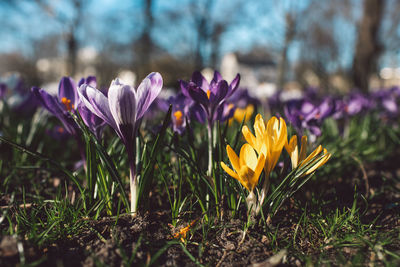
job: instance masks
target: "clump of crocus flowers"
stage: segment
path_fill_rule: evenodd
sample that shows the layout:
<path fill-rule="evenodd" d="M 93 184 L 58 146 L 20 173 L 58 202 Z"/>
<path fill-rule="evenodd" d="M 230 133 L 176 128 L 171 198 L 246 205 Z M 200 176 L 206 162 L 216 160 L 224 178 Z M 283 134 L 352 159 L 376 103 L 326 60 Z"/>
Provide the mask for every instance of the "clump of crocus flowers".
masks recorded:
<path fill-rule="evenodd" d="M 272 117 L 267 123 L 262 117 L 259 113 L 255 119 L 254 128 L 255 136 L 246 125 L 242 129 L 243 136 L 247 142 L 241 147 L 239 157 L 228 144 L 226 148 L 228 157 L 231 163 L 233 170 L 227 166 L 223 161 L 220 166 L 231 176 L 236 179 L 247 189 L 249 193 L 246 200 L 248 209 L 253 216 L 258 215 L 261 210 L 264 201 L 269 189 L 270 181 L 270 175 L 277 164 L 284 147 L 291 158 L 292 170 L 295 171 L 306 164 L 310 164 L 308 169 L 301 175 L 304 176 L 312 174 L 320 167 L 328 161 L 331 155 L 327 150 L 319 146 L 306 158 L 307 141 L 307 137 L 303 136 L 301 140 L 301 149 L 297 144 L 297 137 L 295 134 L 288 143 L 287 134 L 287 129 L 285 121 L 281 118 Z M 261 188 L 257 190 L 257 186 L 263 169 L 265 177 Z"/>

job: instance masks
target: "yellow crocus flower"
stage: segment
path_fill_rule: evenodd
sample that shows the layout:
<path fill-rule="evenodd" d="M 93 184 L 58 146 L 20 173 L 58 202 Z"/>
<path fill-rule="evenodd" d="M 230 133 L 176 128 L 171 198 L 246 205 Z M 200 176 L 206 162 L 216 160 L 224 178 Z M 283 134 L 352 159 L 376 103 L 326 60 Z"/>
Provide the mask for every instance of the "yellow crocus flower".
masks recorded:
<path fill-rule="evenodd" d="M 299 151 L 297 143 L 297 137 L 295 134 L 285 146 L 285 148 L 289 154 L 291 160 L 292 166 L 292 170 L 298 166 L 302 166 L 309 162 L 316 156 L 320 154 L 323 150 L 323 157 L 319 159 L 317 163 L 313 167 L 306 171 L 304 175 L 307 175 L 312 173 L 318 168 L 325 164 L 332 155 L 326 151 L 328 150 L 322 148 L 321 144 L 306 158 L 307 140 L 307 136 L 302 136 L 301 141 L 300 155 L 298 151 Z"/>
<path fill-rule="evenodd" d="M 264 154 L 266 158 L 266 162 L 264 168 L 266 172 L 266 176 L 268 177 L 270 173 L 274 168 L 280 156 L 281 152 L 283 148 L 287 142 L 287 130 L 285 121 L 281 118 L 272 117 L 267 123 L 267 126 L 259 113 L 255 119 L 254 127 L 255 133 L 255 137 L 251 132 L 246 125 L 242 130 L 243 135 L 247 142 L 256 150 L 258 154 Z"/>
<path fill-rule="evenodd" d="M 247 122 L 251 117 L 254 111 L 254 106 L 250 104 L 251 105 L 247 105 L 246 108 L 236 108 L 235 113 L 234 111 L 233 119 L 240 123 L 244 120 L 244 122 Z"/>
<path fill-rule="evenodd" d="M 224 162 L 221 162 L 221 167 L 231 176 L 236 179 L 251 193 L 255 187 L 258 183 L 259 177 L 262 171 L 263 167 L 265 163 L 265 158 L 264 154 L 259 154 L 258 158 L 253 148 L 248 144 L 244 144 L 241 148 L 240 152 L 239 157 L 228 144 L 226 148 L 228 157 L 234 170 L 230 169 Z"/>

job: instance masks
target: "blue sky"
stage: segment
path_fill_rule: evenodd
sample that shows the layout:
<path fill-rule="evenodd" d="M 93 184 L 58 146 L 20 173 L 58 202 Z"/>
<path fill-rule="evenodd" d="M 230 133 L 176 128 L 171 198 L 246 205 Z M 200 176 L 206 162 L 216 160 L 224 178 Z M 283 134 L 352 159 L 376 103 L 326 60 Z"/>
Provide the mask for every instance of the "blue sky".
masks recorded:
<path fill-rule="evenodd" d="M 269 47 L 273 51 L 278 51 L 282 46 L 284 38 L 284 12 L 291 9 L 300 11 L 307 7 L 309 0 L 300 0 L 270 1 L 241 1 L 240 10 L 234 10 L 237 17 L 243 12 L 250 15 L 246 22 L 240 23 L 228 30 L 223 36 L 221 47 L 221 53 L 236 51 L 247 51 L 256 45 Z M 104 40 L 111 39 L 123 43 L 127 43 L 136 38 L 141 31 L 143 14 L 143 1 L 133 1 L 93 0 L 83 18 L 87 32 L 79 33 L 84 46 L 91 46 L 100 49 L 99 42 L 95 39 L 101 35 Z M 10 10 L 8 6 L 0 3 L 0 22 L 2 26 L 0 32 L 0 52 L 10 52 L 17 51 L 27 54 L 31 51 L 31 40 L 43 38 L 49 35 L 65 31 L 65 25 L 57 21 L 50 15 L 39 11 L 34 2 L 26 1 L 21 1 L 20 11 Z M 193 12 L 184 8 L 189 0 L 155 0 L 154 13 L 158 23 L 155 28 L 152 35 L 157 44 L 172 53 L 178 54 L 191 46 L 190 39 L 193 40 L 194 34 L 190 27 L 190 23 L 179 25 L 181 31 L 174 31 L 174 25 L 165 25 L 165 15 L 167 10 L 177 10 L 177 12 Z M 345 66 L 350 64 L 352 56 L 356 32 L 355 25 L 338 19 L 335 34 L 341 44 L 341 48 L 339 60 L 340 64 Z M 213 19 L 225 18 L 231 15 L 233 11 L 228 8 L 235 0 L 217 0 Z M 54 1 L 54 17 L 61 13 L 67 16 L 73 15 L 73 10 L 62 1 Z M 289 51 L 289 58 L 293 63 L 299 56 L 299 43 L 294 42 Z M 109 17 L 117 18 L 116 26 L 110 30 L 109 23 Z M 240 17 L 235 19 L 240 22 Z"/>

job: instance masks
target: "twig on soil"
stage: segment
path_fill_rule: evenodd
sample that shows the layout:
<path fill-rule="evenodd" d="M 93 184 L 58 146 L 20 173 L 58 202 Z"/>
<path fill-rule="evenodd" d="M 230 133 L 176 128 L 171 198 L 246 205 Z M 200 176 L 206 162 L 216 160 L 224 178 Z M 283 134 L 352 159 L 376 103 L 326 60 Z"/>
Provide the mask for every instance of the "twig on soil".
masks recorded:
<path fill-rule="evenodd" d="M 32 203 L 24 203 L 26 204 L 21 204 L 17 207 L 22 208 L 30 208 L 32 207 Z M 11 205 L 7 205 L 5 206 L 0 206 L 0 209 L 9 209 L 15 206 Z"/>
<path fill-rule="evenodd" d="M 216 267 L 222 266 L 221 265 L 223 261 L 224 261 L 228 254 L 226 249 L 225 251 L 224 249 L 224 252 L 221 258 L 216 265 Z"/>

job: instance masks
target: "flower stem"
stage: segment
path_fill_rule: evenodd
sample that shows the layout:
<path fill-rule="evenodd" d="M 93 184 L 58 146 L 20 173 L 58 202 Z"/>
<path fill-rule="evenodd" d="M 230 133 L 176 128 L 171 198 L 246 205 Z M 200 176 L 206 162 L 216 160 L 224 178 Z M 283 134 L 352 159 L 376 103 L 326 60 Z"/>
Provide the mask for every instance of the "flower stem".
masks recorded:
<path fill-rule="evenodd" d="M 131 201 L 130 208 L 131 214 L 134 218 L 135 217 L 137 213 L 138 196 L 139 190 L 139 185 L 137 177 L 136 168 L 136 161 L 135 157 L 136 147 L 136 142 L 134 141 L 132 145 L 133 146 L 128 149 L 128 158 L 130 169 L 130 185 Z"/>
<path fill-rule="evenodd" d="M 212 172 L 213 156 L 212 149 L 213 151 L 213 138 L 212 129 L 212 125 L 210 121 L 208 121 L 207 129 L 208 131 L 208 169 L 207 174 L 208 176 L 212 176 Z"/>
<path fill-rule="evenodd" d="M 217 184 L 215 176 L 214 176 L 212 170 L 213 172 L 213 132 L 212 123 L 210 119 L 208 122 L 207 128 L 208 132 L 208 153 L 209 151 L 208 160 L 208 168 L 207 175 L 209 179 L 211 185 L 214 189 L 214 195 L 216 207 L 217 215 L 219 218 L 219 209 L 218 204 L 219 206 L 218 195 Z"/>

